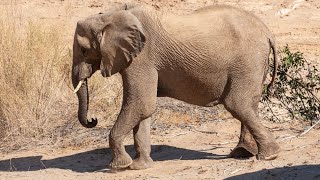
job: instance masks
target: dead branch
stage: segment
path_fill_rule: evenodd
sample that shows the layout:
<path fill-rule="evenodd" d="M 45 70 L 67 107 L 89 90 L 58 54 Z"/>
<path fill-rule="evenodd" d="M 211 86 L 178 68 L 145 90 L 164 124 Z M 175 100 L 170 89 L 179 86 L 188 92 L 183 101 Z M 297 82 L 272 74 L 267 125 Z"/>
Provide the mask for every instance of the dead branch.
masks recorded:
<path fill-rule="evenodd" d="M 217 144 L 213 143 L 209 143 L 209 145 L 213 145 L 217 146 L 229 144 L 233 143 L 237 143 L 239 141 L 227 141 L 229 142 L 216 143 Z"/>
<path fill-rule="evenodd" d="M 236 170 L 230 173 L 230 175 L 234 174 L 242 170 L 243 169 L 236 169 Z"/>
<path fill-rule="evenodd" d="M 320 123 L 320 118 L 316 123 L 306 130 L 300 134 L 293 136 L 286 137 L 280 140 L 280 143 L 282 141 L 291 139 L 300 137 L 306 134 L 310 131 L 317 125 Z"/>
<path fill-rule="evenodd" d="M 219 134 L 217 132 L 209 131 L 205 131 L 194 129 L 194 131 L 207 134 Z"/>
<path fill-rule="evenodd" d="M 307 133 L 312 129 L 318 124 L 320 123 L 320 118 L 316 123 L 309 128 L 299 135 L 297 136 L 302 136 L 306 134 Z"/>
<path fill-rule="evenodd" d="M 45 169 L 46 169 L 46 167 L 42 161 L 40 159 L 40 162 Z"/>

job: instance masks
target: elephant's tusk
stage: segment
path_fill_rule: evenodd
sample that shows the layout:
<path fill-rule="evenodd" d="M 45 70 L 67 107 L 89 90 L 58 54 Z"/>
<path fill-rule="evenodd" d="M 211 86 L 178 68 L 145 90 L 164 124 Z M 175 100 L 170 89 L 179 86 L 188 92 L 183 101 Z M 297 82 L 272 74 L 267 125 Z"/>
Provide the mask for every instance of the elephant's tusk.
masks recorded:
<path fill-rule="evenodd" d="M 74 88 L 74 93 L 77 93 L 82 85 L 84 81 L 85 80 L 83 80 L 79 81 L 79 82 L 75 89 Z"/>

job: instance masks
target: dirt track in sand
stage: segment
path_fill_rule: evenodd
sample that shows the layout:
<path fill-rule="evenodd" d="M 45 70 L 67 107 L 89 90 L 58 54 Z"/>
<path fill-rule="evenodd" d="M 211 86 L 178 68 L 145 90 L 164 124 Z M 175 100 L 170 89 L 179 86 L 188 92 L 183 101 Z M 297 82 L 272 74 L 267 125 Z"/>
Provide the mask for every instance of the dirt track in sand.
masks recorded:
<path fill-rule="evenodd" d="M 155 163 L 153 168 L 139 171 L 110 172 L 105 166 L 111 157 L 110 151 L 107 147 L 107 143 L 93 147 L 54 149 L 47 147 L 35 148 L 31 151 L 23 151 L 7 154 L 0 154 L 0 179 L 130 179 L 220 179 L 230 177 L 241 179 L 320 179 L 320 129 L 316 127 L 304 136 L 297 138 L 286 138 L 297 135 L 305 130 L 305 126 L 296 122 L 280 124 L 265 121 L 264 123 L 275 135 L 283 150 L 279 158 L 273 161 L 258 161 L 254 158 L 239 160 L 229 159 L 225 157 L 236 144 L 240 128 L 238 122 L 231 118 L 224 119 L 219 118 L 202 124 L 192 123 L 190 128 L 181 128 L 174 126 L 164 131 L 157 129 L 152 130 L 153 156 Z M 320 3 L 316 0 L 303 1 L 286 16 L 280 17 L 277 13 L 282 9 L 292 9 L 294 5 L 294 0 L 240 0 L 216 0 L 208 1 L 192 0 L 174 1 L 164 0 L 158 1 L 140 0 L 135 2 L 151 5 L 162 10 L 171 11 L 180 14 L 186 13 L 203 6 L 215 3 L 224 3 L 240 7 L 252 12 L 262 19 L 274 33 L 280 47 L 286 44 L 293 50 L 298 50 L 304 53 L 305 57 L 312 62 L 316 63 L 320 61 Z M 93 0 L 88 1 L 66 0 L 15 0 L 21 15 L 20 18 L 31 19 L 36 19 L 45 23 L 63 22 L 65 26 L 66 41 L 71 45 L 75 24 L 78 20 L 91 14 L 97 13 L 111 6 L 120 4 L 121 0 L 107 0 L 103 1 Z M 128 151 L 132 153 L 132 140 L 127 137 Z M 10 6 L 12 2 L 2 1 L 0 4 L 0 8 Z"/>

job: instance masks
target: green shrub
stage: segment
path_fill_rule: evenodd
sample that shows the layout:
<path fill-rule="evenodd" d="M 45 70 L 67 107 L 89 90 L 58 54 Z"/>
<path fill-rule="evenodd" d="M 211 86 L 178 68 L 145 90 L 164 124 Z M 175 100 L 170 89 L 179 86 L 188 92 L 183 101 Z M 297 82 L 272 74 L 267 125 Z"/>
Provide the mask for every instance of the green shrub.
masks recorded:
<path fill-rule="evenodd" d="M 320 101 L 318 96 L 317 98 L 317 94 L 320 89 L 320 76 L 319 71 L 315 65 L 313 65 L 306 60 L 301 52 L 291 52 L 287 44 L 281 52 L 282 57 L 278 63 L 277 73 L 277 77 L 275 81 L 274 85 L 271 91 L 267 92 L 266 87 L 265 89 L 262 101 L 269 109 L 272 112 L 271 106 L 277 106 L 286 109 L 289 113 L 292 118 L 307 120 L 311 122 L 311 124 L 318 118 L 320 117 Z M 273 112 L 273 119 L 278 117 Z M 270 73 L 272 75 L 272 69 Z M 273 64 L 270 65 L 273 67 Z"/>

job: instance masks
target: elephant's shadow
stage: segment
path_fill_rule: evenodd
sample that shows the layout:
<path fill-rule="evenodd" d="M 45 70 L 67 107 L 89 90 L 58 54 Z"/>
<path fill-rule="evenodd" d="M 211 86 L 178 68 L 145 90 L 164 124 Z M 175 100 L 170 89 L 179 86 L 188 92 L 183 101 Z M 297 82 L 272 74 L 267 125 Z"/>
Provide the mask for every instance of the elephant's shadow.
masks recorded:
<path fill-rule="evenodd" d="M 15 158 L 3 160 L 0 160 L 0 171 L 35 171 L 43 169 L 53 168 L 66 169 L 78 172 L 86 172 L 103 171 L 107 171 L 107 165 L 111 159 L 111 148 L 102 148 L 66 156 L 56 158 L 47 160 L 42 160 L 42 156 L 34 156 Z M 175 160 L 185 160 L 208 159 L 223 159 L 228 157 L 225 155 L 218 155 L 206 152 L 199 151 L 180 148 L 164 145 L 153 145 L 151 154 L 152 158 L 156 161 Z M 126 147 L 127 152 L 133 157 L 135 153 L 133 146 L 130 145 Z"/>

